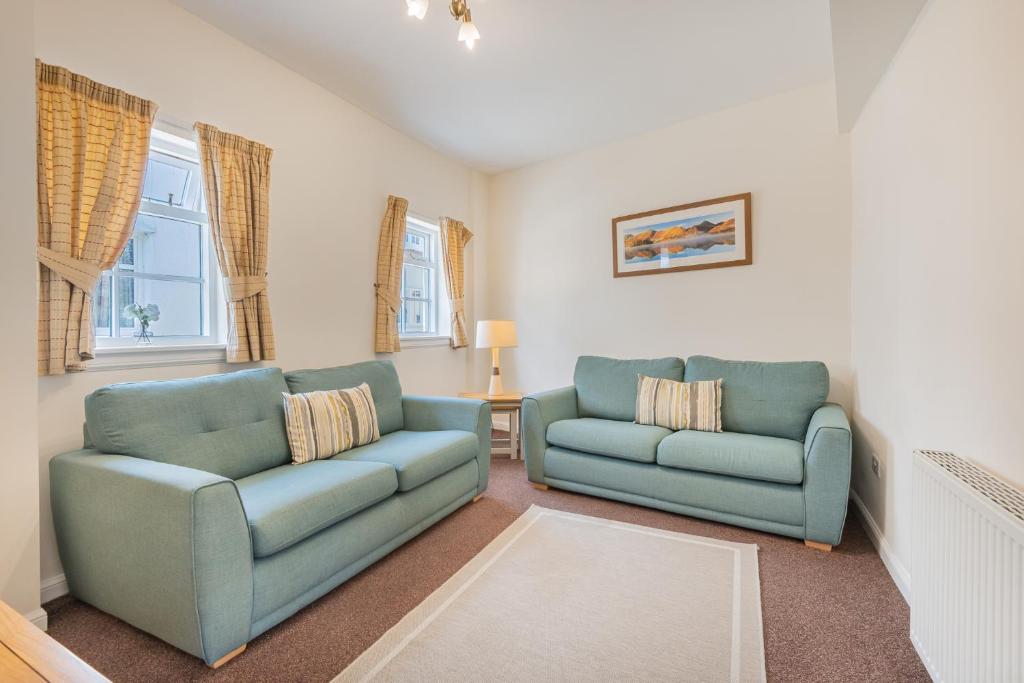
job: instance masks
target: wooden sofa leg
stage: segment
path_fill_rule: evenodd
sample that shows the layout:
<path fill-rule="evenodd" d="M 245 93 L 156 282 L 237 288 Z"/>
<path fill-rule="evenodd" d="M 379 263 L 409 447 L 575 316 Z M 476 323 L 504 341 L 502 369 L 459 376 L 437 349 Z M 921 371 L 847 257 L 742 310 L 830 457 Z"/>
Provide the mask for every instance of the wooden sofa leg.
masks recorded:
<path fill-rule="evenodd" d="M 549 489 L 548 485 L 542 483 L 530 482 L 531 486 L 536 489 L 541 491 L 545 491 Z"/>
<path fill-rule="evenodd" d="M 246 650 L 247 644 L 243 644 L 238 648 L 228 653 L 213 663 L 208 666 L 213 669 L 218 669 L 242 653 Z"/>
<path fill-rule="evenodd" d="M 805 539 L 804 543 L 807 547 L 824 552 L 831 552 L 833 546 L 828 544 L 807 540 Z"/>
<path fill-rule="evenodd" d="M 472 500 L 473 503 L 478 502 L 483 496 L 483 494 L 477 494 Z"/>

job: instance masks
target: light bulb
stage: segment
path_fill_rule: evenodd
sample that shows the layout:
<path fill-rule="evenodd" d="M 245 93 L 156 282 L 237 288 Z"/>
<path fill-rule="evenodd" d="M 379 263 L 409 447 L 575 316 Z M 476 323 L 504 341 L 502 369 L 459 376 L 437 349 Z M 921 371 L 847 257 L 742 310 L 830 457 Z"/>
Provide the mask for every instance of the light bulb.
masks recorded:
<path fill-rule="evenodd" d="M 475 41 L 480 39 L 480 33 L 473 23 L 472 20 L 468 18 L 461 24 L 458 36 L 458 40 L 466 43 L 468 48 L 472 50 Z"/>
<path fill-rule="evenodd" d="M 414 16 L 420 20 L 424 19 L 428 9 L 429 0 L 407 0 L 408 16 Z"/>

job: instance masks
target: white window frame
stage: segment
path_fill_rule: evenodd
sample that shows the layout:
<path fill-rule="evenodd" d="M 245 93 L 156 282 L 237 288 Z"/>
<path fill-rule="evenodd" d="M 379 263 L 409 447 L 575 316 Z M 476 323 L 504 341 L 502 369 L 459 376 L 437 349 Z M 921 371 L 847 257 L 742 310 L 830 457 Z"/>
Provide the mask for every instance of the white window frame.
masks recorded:
<path fill-rule="evenodd" d="M 189 222 L 201 226 L 201 260 L 206 278 L 153 274 L 134 276 L 141 280 L 201 283 L 203 288 L 201 302 L 203 335 L 156 336 L 151 344 L 139 345 L 133 336 L 96 337 L 96 359 L 89 364 L 89 369 L 97 370 L 219 362 L 226 361 L 224 332 L 226 325 L 226 311 L 219 268 L 212 242 L 208 217 L 204 211 L 195 211 L 151 200 L 141 199 L 139 213 Z M 154 122 L 150 148 L 172 157 L 194 160 L 198 159 L 198 144 L 193 130 L 165 119 L 159 119 Z M 182 205 L 195 205 L 202 180 L 192 185 Z M 118 264 L 111 269 L 111 296 L 116 296 Z M 112 310 L 112 331 L 116 335 L 120 310 Z M 187 148 L 175 143 L 175 137 L 189 141 Z"/>
<path fill-rule="evenodd" d="M 422 333 L 406 333 L 400 329 L 399 333 L 400 341 L 407 347 L 442 345 L 448 344 L 450 339 L 450 310 L 444 278 L 440 229 L 438 224 L 425 217 L 408 212 L 406 222 L 407 230 L 411 229 L 430 234 L 433 243 L 432 256 L 429 265 L 433 272 L 431 285 L 434 303 L 433 310 L 432 332 Z M 422 262 L 404 261 L 404 242 L 403 245 L 403 275 L 405 264 L 424 266 Z M 404 308 L 405 297 L 400 295 L 400 305 Z M 400 293 L 405 293 L 402 287 Z"/>

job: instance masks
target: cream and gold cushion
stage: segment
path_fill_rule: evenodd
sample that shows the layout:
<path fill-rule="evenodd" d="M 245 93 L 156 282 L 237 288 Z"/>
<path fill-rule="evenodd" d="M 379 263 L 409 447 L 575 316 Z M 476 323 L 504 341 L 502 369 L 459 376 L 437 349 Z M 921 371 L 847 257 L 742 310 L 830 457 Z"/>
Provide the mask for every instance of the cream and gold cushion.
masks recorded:
<path fill-rule="evenodd" d="M 284 394 L 284 404 L 287 432 L 293 463 L 300 464 L 319 459 L 325 459 L 347 450 L 380 440 L 380 434 L 375 404 L 368 384 L 364 383 L 355 388 L 294 394 Z"/>
<path fill-rule="evenodd" d="M 635 422 L 644 425 L 655 425 L 674 430 L 690 430 L 716 432 L 722 432 L 721 413 L 721 379 L 688 383 L 639 375 L 638 384 Z"/>

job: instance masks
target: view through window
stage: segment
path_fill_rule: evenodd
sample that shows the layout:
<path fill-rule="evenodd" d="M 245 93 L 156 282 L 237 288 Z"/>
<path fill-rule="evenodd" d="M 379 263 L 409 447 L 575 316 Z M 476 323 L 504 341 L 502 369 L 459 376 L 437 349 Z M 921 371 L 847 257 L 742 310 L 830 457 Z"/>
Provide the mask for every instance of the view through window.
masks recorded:
<path fill-rule="evenodd" d="M 159 311 L 159 317 L 149 324 L 149 332 L 158 343 L 209 343 L 215 339 L 216 314 L 215 307 L 217 272 L 216 259 L 212 257 L 197 145 L 193 139 L 154 127 L 141 204 L 133 234 L 115 266 L 103 274 L 94 298 L 94 321 L 98 346 L 105 347 L 133 344 L 141 329 L 140 320 L 130 312 L 133 306 Z"/>
<path fill-rule="evenodd" d="M 429 337 L 438 335 L 438 293 L 440 272 L 439 257 L 439 231 L 438 226 L 409 216 L 407 223 L 404 251 L 401 291 L 401 304 L 398 319 L 400 337 Z"/>

